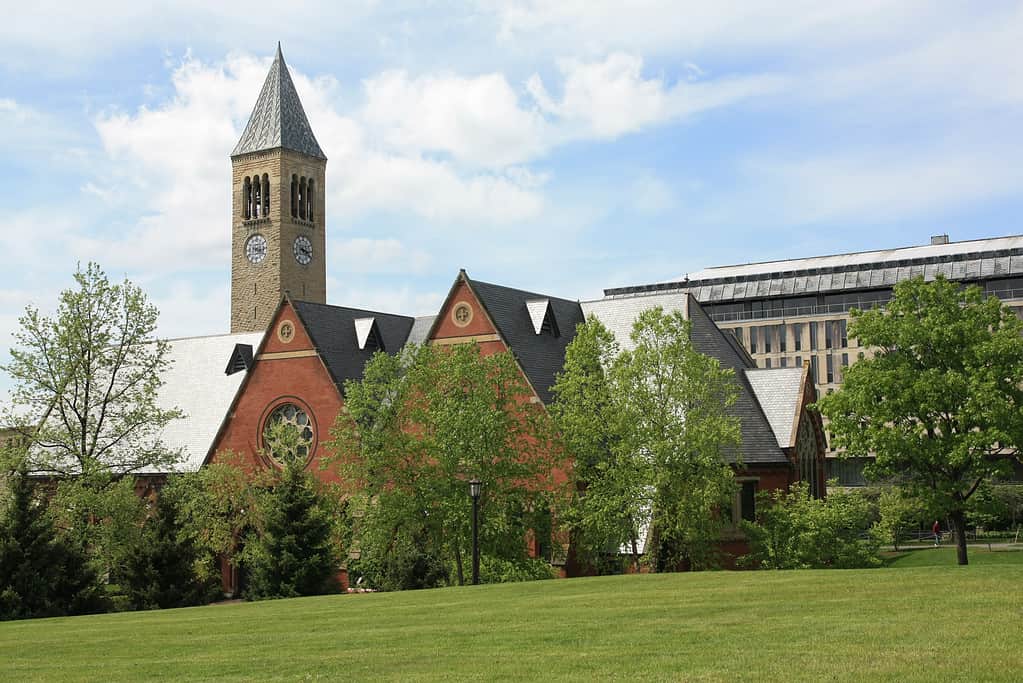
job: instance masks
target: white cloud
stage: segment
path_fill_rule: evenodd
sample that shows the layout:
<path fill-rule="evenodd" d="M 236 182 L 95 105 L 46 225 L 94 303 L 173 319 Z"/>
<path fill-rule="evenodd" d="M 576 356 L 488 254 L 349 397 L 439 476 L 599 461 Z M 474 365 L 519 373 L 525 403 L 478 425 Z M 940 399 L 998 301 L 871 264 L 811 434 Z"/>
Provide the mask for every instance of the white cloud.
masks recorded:
<path fill-rule="evenodd" d="M 636 55 L 614 52 L 601 61 L 560 60 L 558 66 L 564 81 L 563 96 L 559 101 L 549 94 L 541 78 L 537 74 L 530 78 L 527 87 L 542 110 L 560 119 L 564 137 L 569 138 L 615 138 L 653 125 L 675 121 L 700 112 L 734 103 L 740 100 L 778 91 L 786 83 L 782 77 L 768 75 L 730 78 L 699 82 L 679 82 L 669 87 L 662 78 L 643 78 L 643 59 Z"/>
<path fill-rule="evenodd" d="M 543 151 L 546 123 L 538 112 L 524 108 L 503 74 L 493 73 L 470 78 L 449 73 L 410 78 L 406 71 L 387 71 L 364 81 L 366 102 L 362 115 L 367 124 L 378 130 L 390 148 L 400 150 L 447 152 L 460 161 L 479 166 L 499 168 L 533 159 Z"/>

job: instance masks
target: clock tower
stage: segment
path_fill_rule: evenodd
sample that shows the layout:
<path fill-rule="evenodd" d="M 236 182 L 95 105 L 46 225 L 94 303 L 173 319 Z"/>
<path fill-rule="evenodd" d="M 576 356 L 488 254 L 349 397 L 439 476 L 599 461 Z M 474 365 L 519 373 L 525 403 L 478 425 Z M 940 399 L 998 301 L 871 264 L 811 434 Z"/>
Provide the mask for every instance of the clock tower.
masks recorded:
<path fill-rule="evenodd" d="M 232 153 L 232 243 L 231 332 L 264 331 L 285 291 L 294 300 L 326 303 L 324 188 L 326 158 L 313 133 L 278 44 L 277 52 L 242 136 Z"/>

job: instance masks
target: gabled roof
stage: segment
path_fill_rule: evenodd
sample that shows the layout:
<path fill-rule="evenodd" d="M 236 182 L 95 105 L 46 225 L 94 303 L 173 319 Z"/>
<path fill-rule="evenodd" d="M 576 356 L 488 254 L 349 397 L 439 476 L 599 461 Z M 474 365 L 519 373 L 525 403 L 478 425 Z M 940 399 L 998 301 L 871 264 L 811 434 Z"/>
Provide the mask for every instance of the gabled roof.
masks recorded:
<path fill-rule="evenodd" d="M 739 392 L 735 402 L 729 412 L 740 419 L 742 435 L 741 451 L 744 464 L 773 463 L 787 463 L 788 459 L 782 451 L 762 405 L 750 382 L 747 370 L 752 370 L 752 361 L 747 354 L 739 353 L 733 337 L 719 329 L 695 299 L 690 296 L 688 304 L 688 316 L 691 323 L 691 337 L 694 347 L 701 353 L 717 359 L 722 368 L 733 368 Z M 798 392 L 791 408 L 794 414 L 798 400 Z"/>
<path fill-rule="evenodd" d="M 181 471 L 194 471 L 200 467 L 247 372 L 237 372 L 227 376 L 224 371 L 225 365 L 239 344 L 254 348 L 260 344 L 264 332 L 183 338 L 168 340 L 170 366 L 162 374 L 163 384 L 158 391 L 157 404 L 161 409 L 180 408 L 186 416 L 168 423 L 161 434 L 167 448 L 181 449 L 183 460 L 176 468 Z"/>
<path fill-rule="evenodd" d="M 746 375 L 775 435 L 778 445 L 783 448 L 792 446 L 793 427 L 801 406 L 801 393 L 803 386 L 805 369 L 796 368 L 759 369 L 746 369 Z"/>
<path fill-rule="evenodd" d="M 524 373 L 541 400 L 547 405 L 553 398 L 550 389 L 554 385 L 556 375 L 563 367 L 566 347 L 574 337 L 576 326 L 585 320 L 579 302 L 544 295 L 471 279 L 466 275 L 466 280 L 521 366 Z M 560 331 L 560 336 L 536 333 L 527 302 L 545 299 Z"/>
<path fill-rule="evenodd" d="M 644 294 L 582 302 L 582 310 L 586 316 L 593 314 L 614 336 L 622 350 L 630 350 L 634 347 L 630 334 L 637 318 L 643 311 L 660 306 L 666 312 L 678 310 L 688 317 L 686 292 L 667 292 L 654 294 Z"/>
<path fill-rule="evenodd" d="M 356 321 L 371 318 L 385 351 L 393 356 L 404 346 L 415 321 L 413 317 L 300 301 L 292 301 L 293 306 L 335 383 L 342 392 L 346 379 L 358 380 L 362 378 L 365 364 L 374 355 L 371 348 L 360 349 Z"/>
<path fill-rule="evenodd" d="M 315 137 L 286 65 L 278 42 L 277 52 L 245 129 L 231 155 L 233 157 L 259 151 L 280 148 L 296 151 L 321 160 L 326 158 Z"/>

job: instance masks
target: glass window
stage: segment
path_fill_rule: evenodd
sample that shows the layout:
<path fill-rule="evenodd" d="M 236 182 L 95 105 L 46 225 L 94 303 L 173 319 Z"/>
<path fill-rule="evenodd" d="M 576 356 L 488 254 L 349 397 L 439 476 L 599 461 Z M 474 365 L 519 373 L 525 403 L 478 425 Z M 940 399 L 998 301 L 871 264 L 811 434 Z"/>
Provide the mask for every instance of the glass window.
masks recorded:
<path fill-rule="evenodd" d="M 847 320 L 843 319 L 837 322 L 838 330 L 838 339 L 840 344 L 840 348 L 845 348 L 848 346 L 847 327 Z"/>
<path fill-rule="evenodd" d="M 789 360 L 785 357 L 780 358 L 780 367 L 785 368 L 787 367 L 787 360 Z"/>
<path fill-rule="evenodd" d="M 819 376 L 819 365 L 818 358 L 816 355 L 810 357 L 811 374 L 813 382 L 816 384 L 820 383 Z"/>
<path fill-rule="evenodd" d="M 795 359 L 795 366 L 798 367 L 802 367 L 803 362 L 801 356 L 796 356 Z"/>
<path fill-rule="evenodd" d="M 765 326 L 761 328 L 763 339 L 764 353 L 772 353 L 772 326 Z"/>
<path fill-rule="evenodd" d="M 779 341 L 778 350 L 782 353 L 786 352 L 787 348 L 787 333 L 786 326 L 783 324 L 777 326 L 777 332 Z"/>
<path fill-rule="evenodd" d="M 803 324 L 797 323 L 792 325 L 793 339 L 793 347 L 796 352 L 802 350 L 802 336 Z"/>
<path fill-rule="evenodd" d="M 826 357 L 826 361 L 827 383 L 834 383 L 834 360 L 832 355 L 828 354 Z"/>
<path fill-rule="evenodd" d="M 809 323 L 810 341 L 810 350 L 818 350 L 818 323 L 816 322 Z"/>
<path fill-rule="evenodd" d="M 749 330 L 749 349 L 751 354 L 755 354 L 758 353 L 758 327 L 750 327 Z"/>
<path fill-rule="evenodd" d="M 772 359 L 767 357 L 765 367 L 769 369 L 772 367 Z"/>
<path fill-rule="evenodd" d="M 825 333 L 825 349 L 832 349 L 834 344 L 834 340 L 833 333 L 834 329 L 831 321 L 824 321 Z"/>
<path fill-rule="evenodd" d="M 741 519 L 752 522 L 756 520 L 756 510 L 755 506 L 756 502 L 757 481 L 743 481 L 740 496 L 740 515 Z"/>

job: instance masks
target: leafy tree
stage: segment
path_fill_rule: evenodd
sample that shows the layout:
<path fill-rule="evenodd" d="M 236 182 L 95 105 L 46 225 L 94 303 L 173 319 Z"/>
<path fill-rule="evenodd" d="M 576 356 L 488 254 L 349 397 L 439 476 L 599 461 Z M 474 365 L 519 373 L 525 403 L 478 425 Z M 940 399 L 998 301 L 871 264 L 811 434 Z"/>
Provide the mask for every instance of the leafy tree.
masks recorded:
<path fill-rule="evenodd" d="M 36 497 L 25 466 L 21 464 L 17 469 L 6 473 L 9 496 L 6 508 L 0 518 L 0 620 L 99 612 L 107 608 L 105 594 L 83 550 L 57 534 L 44 502 Z"/>
<path fill-rule="evenodd" d="M 158 312 L 139 288 L 128 281 L 112 285 L 98 265 L 92 263 L 74 274 L 76 286 L 60 293 L 56 314 L 50 318 L 31 305 L 20 319 L 10 363 L 3 368 L 16 382 L 4 419 L 32 444 L 29 471 L 61 477 L 79 477 L 98 489 L 121 477 L 146 469 L 165 469 L 176 461 L 179 454 L 167 448 L 159 437 L 164 426 L 181 415 L 178 410 L 162 408 L 156 403 L 162 375 L 169 363 L 167 343 L 155 338 Z"/>
<path fill-rule="evenodd" d="M 266 503 L 264 524 L 260 534 L 250 539 L 246 552 L 249 558 L 250 582 L 246 599 L 282 598 L 321 594 L 338 591 L 337 577 L 340 566 L 337 547 L 332 535 L 333 527 L 310 474 L 303 471 L 303 462 L 293 461 L 287 464 Z"/>
<path fill-rule="evenodd" d="M 866 474 L 875 479 L 898 477 L 909 492 L 951 519 L 956 532 L 958 564 L 968 563 L 965 533 L 967 503 L 983 483 L 1010 473 L 1012 460 L 1019 457 L 1018 445 L 1023 441 L 1023 327 L 1012 310 L 974 286 L 962 288 L 939 277 L 928 284 L 921 277 L 896 284 L 893 298 L 884 309 L 853 311 L 850 333 L 863 346 L 873 347 L 877 354 L 848 368 L 841 389 L 819 401 L 819 409 L 829 419 L 835 445 L 851 456 L 876 455 Z"/>
<path fill-rule="evenodd" d="M 880 565 L 877 540 L 869 538 L 861 541 L 861 536 L 868 528 L 872 514 L 869 503 L 863 495 L 836 490 L 823 499 L 813 498 L 806 482 L 800 482 L 785 490 L 762 491 L 758 495 L 757 522 L 741 521 L 752 552 L 741 560 L 742 564 L 755 568 L 770 569 L 838 568 L 876 567 Z"/>
<path fill-rule="evenodd" d="M 219 587 L 215 577 L 210 573 L 198 573 L 197 568 L 201 560 L 201 552 L 192 539 L 183 532 L 179 512 L 179 503 L 174 490 L 165 488 L 157 498 L 155 508 L 135 536 L 134 546 L 116 572 L 115 581 L 121 585 L 133 609 L 147 609 L 181 607 L 203 604 L 214 598 Z"/>
<path fill-rule="evenodd" d="M 685 565 L 695 569 L 715 565 L 717 543 L 727 522 L 720 510 L 730 507 L 735 488 L 733 470 L 727 463 L 728 455 L 737 458 L 740 435 L 739 420 L 727 414 L 737 395 L 733 373 L 692 347 L 689 323 L 680 312 L 665 313 L 660 307 L 640 313 L 631 332 L 632 350 L 619 351 L 608 331 L 593 317 L 577 329 L 577 335 L 566 352 L 566 366 L 555 387 L 556 400 L 552 410 L 568 451 L 576 458 L 577 495 L 567 518 L 586 553 L 592 556 L 630 544 L 635 554 L 639 530 L 648 529 L 648 561 L 659 571 Z"/>
<path fill-rule="evenodd" d="M 728 415 L 728 408 L 735 402 L 738 392 L 731 369 L 722 369 L 716 360 L 698 352 L 691 343 L 690 324 L 679 311 L 666 313 L 659 306 L 640 313 L 630 336 L 635 349 L 623 352 L 615 365 L 616 383 L 624 394 L 623 417 L 635 426 L 629 450 L 644 454 L 650 463 L 648 486 L 651 496 L 646 506 L 651 512 L 649 547 L 660 570 L 684 563 L 695 569 L 711 566 L 716 562 L 716 547 L 727 519 L 720 512 L 731 504 L 735 489 L 733 469 L 725 461 L 730 454 L 739 464 L 740 424 L 738 418 Z"/>
<path fill-rule="evenodd" d="M 608 554 L 617 554 L 623 546 L 630 548 L 634 569 L 638 570 L 640 532 L 645 520 L 647 462 L 641 453 L 631 450 L 633 424 L 626 419 L 620 406 L 624 398 L 611 371 L 621 351 L 613 336 L 593 315 L 577 327 L 575 336 L 566 351 L 564 367 L 552 389 L 555 399 L 550 408 L 565 450 L 573 457 L 574 496 L 562 520 L 570 531 L 571 549 L 578 560 L 589 566 L 599 566 Z"/>
<path fill-rule="evenodd" d="M 475 344 L 443 348 L 425 346 L 407 349 L 399 358 L 377 353 L 366 366 L 363 381 L 346 383 L 346 404 L 334 427 L 332 447 L 339 476 L 360 517 L 353 541 L 365 566 L 383 566 L 391 556 L 401 556 L 413 538 L 430 562 L 443 557 L 459 583 L 463 583 L 471 551 L 469 480 L 475 476 L 484 482 L 480 505 L 480 554 L 517 562 L 526 562 L 526 532 L 543 528 L 554 500 L 559 454 L 551 447 L 547 415 L 541 406 L 529 402 L 532 395 L 510 353 L 483 355 Z"/>
<path fill-rule="evenodd" d="M 879 520 L 873 525 L 872 530 L 879 540 L 890 543 L 898 550 L 899 540 L 902 534 L 910 527 L 918 524 L 924 519 L 929 516 L 926 507 L 917 499 L 895 486 L 887 486 L 879 493 L 878 502 Z"/>
<path fill-rule="evenodd" d="M 269 473 L 251 474 L 238 465 L 240 459 L 230 452 L 220 453 L 220 462 L 207 465 L 196 472 L 174 476 L 160 495 L 175 497 L 176 518 L 180 528 L 179 534 L 197 550 L 194 566 L 195 575 L 202 581 L 219 578 L 219 563 L 222 559 L 237 567 L 243 563 L 245 558 L 243 551 L 245 539 L 261 533 L 268 503 L 266 492 L 272 481 Z"/>

